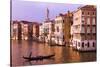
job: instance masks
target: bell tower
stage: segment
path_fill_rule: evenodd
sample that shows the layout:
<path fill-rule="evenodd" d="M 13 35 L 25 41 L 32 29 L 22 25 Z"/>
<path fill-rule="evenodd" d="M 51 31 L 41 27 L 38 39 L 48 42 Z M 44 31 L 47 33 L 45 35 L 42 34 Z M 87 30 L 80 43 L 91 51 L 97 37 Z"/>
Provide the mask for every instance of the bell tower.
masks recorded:
<path fill-rule="evenodd" d="M 50 20 L 49 15 L 49 9 L 47 7 L 46 12 L 46 21 L 49 21 Z"/>

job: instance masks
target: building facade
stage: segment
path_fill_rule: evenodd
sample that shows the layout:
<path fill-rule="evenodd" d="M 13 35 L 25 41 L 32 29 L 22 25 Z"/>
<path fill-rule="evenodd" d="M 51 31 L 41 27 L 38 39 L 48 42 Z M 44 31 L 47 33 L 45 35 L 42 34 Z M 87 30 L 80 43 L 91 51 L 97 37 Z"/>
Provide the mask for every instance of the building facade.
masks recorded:
<path fill-rule="evenodd" d="M 35 22 L 32 22 L 32 35 L 33 39 L 37 40 L 39 36 L 39 23 Z"/>
<path fill-rule="evenodd" d="M 21 21 L 21 25 L 22 33 L 21 31 L 22 40 L 28 40 L 28 28 L 29 22 L 27 21 Z"/>
<path fill-rule="evenodd" d="M 18 21 L 12 21 L 11 24 L 11 39 L 17 40 L 18 38 Z"/>
<path fill-rule="evenodd" d="M 41 22 L 39 25 L 39 41 L 42 41 L 40 42 L 44 41 L 44 40 L 43 31 L 44 33 L 43 28 L 43 24 Z"/>
<path fill-rule="evenodd" d="M 64 17 L 63 28 L 63 32 L 64 36 L 63 34 L 64 44 L 66 44 L 66 46 L 70 46 L 71 34 L 71 26 L 73 23 L 73 16 L 72 12 L 68 11 L 65 15 L 64 13 Z"/>
<path fill-rule="evenodd" d="M 91 5 L 88 5 L 78 8 L 78 10 L 73 13 L 73 24 L 71 28 L 72 30 L 72 36 L 73 36 L 72 40 L 73 44 L 73 48 L 74 48 L 81 51 L 85 51 L 96 50 L 96 7 Z"/>
<path fill-rule="evenodd" d="M 55 20 L 55 40 L 56 44 L 62 45 L 66 45 L 69 46 L 69 43 L 71 36 L 70 32 L 72 21 L 73 23 L 72 19 L 73 21 L 73 14 L 72 13 L 68 11 L 66 14 L 58 14 L 60 15 L 56 17 Z"/>
<path fill-rule="evenodd" d="M 54 31 L 55 39 L 55 44 L 63 45 L 63 37 L 64 33 L 63 32 L 63 28 L 64 16 L 62 15 L 60 15 L 56 17 L 55 20 L 55 26 L 54 24 L 55 28 L 55 33 Z"/>
<path fill-rule="evenodd" d="M 39 35 L 40 35 L 39 39 L 44 40 L 46 42 L 50 42 L 52 39 L 53 34 L 54 30 L 54 25 L 53 21 L 49 21 L 51 20 L 47 21 L 46 21 L 41 24 L 40 23 L 39 30 Z"/>
<path fill-rule="evenodd" d="M 35 39 L 38 38 L 39 34 L 39 24 L 36 22 L 22 21 L 12 21 L 11 24 L 11 39 L 15 39 L 24 40 L 31 40 L 35 38 Z"/>

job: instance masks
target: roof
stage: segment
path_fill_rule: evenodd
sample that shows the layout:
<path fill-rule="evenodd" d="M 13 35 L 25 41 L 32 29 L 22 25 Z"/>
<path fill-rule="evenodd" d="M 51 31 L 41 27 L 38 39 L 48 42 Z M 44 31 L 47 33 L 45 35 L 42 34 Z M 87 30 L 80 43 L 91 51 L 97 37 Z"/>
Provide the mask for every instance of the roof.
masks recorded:
<path fill-rule="evenodd" d="M 31 22 L 22 20 L 23 21 L 19 21 L 22 23 L 27 24 L 33 23 Z"/>
<path fill-rule="evenodd" d="M 87 5 L 77 8 L 79 9 L 83 9 L 87 8 L 96 9 L 96 6 L 94 5 Z"/>
<path fill-rule="evenodd" d="M 13 20 L 15 21 L 10 21 L 14 24 L 17 23 L 15 24 L 19 23 L 30 24 L 40 25 L 39 24 L 38 22 L 33 22 L 22 20 L 23 21 Z"/>
<path fill-rule="evenodd" d="M 82 6 L 78 7 L 76 11 L 73 11 L 73 13 L 75 13 L 80 10 L 92 10 L 90 11 L 96 10 L 96 6 L 94 5 L 84 5 L 86 6 Z"/>

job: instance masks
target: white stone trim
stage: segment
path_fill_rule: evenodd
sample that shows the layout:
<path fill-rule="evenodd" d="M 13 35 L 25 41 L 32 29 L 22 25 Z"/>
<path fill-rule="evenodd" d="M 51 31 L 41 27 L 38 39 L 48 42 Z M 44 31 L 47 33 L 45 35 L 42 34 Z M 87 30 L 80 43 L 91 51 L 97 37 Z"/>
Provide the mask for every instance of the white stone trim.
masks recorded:
<path fill-rule="evenodd" d="M 83 40 L 74 39 L 73 42 L 73 47 L 78 50 L 81 51 L 89 51 L 96 50 L 96 44 L 96 40 L 87 40 L 81 41 Z M 93 46 L 93 41 L 95 43 L 94 47 L 95 46 L 94 48 Z M 84 47 L 82 47 L 82 43 L 84 43 Z M 89 48 L 87 44 L 87 43 L 89 42 Z M 78 43 L 80 43 L 80 47 L 79 44 Z M 76 43 L 77 43 L 77 44 L 76 45 Z"/>

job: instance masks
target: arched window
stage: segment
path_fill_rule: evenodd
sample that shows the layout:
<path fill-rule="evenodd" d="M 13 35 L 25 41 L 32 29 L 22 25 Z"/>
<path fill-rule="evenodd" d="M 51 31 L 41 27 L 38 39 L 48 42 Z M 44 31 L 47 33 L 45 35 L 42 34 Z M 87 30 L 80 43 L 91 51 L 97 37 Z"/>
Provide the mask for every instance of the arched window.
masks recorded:
<path fill-rule="evenodd" d="M 93 41 L 93 47 L 95 47 L 95 43 Z"/>
<path fill-rule="evenodd" d="M 89 16 L 89 11 L 88 14 Z"/>
<path fill-rule="evenodd" d="M 84 12 L 82 12 L 82 15 L 84 15 Z"/>
<path fill-rule="evenodd" d="M 87 44 L 87 47 L 89 47 L 89 41 Z"/>
<path fill-rule="evenodd" d="M 78 42 L 78 46 L 80 47 L 80 42 Z"/>
<path fill-rule="evenodd" d="M 64 24 L 64 19 L 63 22 Z"/>
<path fill-rule="evenodd" d="M 95 14 L 93 11 L 93 16 Z"/>
<path fill-rule="evenodd" d="M 82 42 L 82 47 L 84 47 L 84 42 Z"/>

